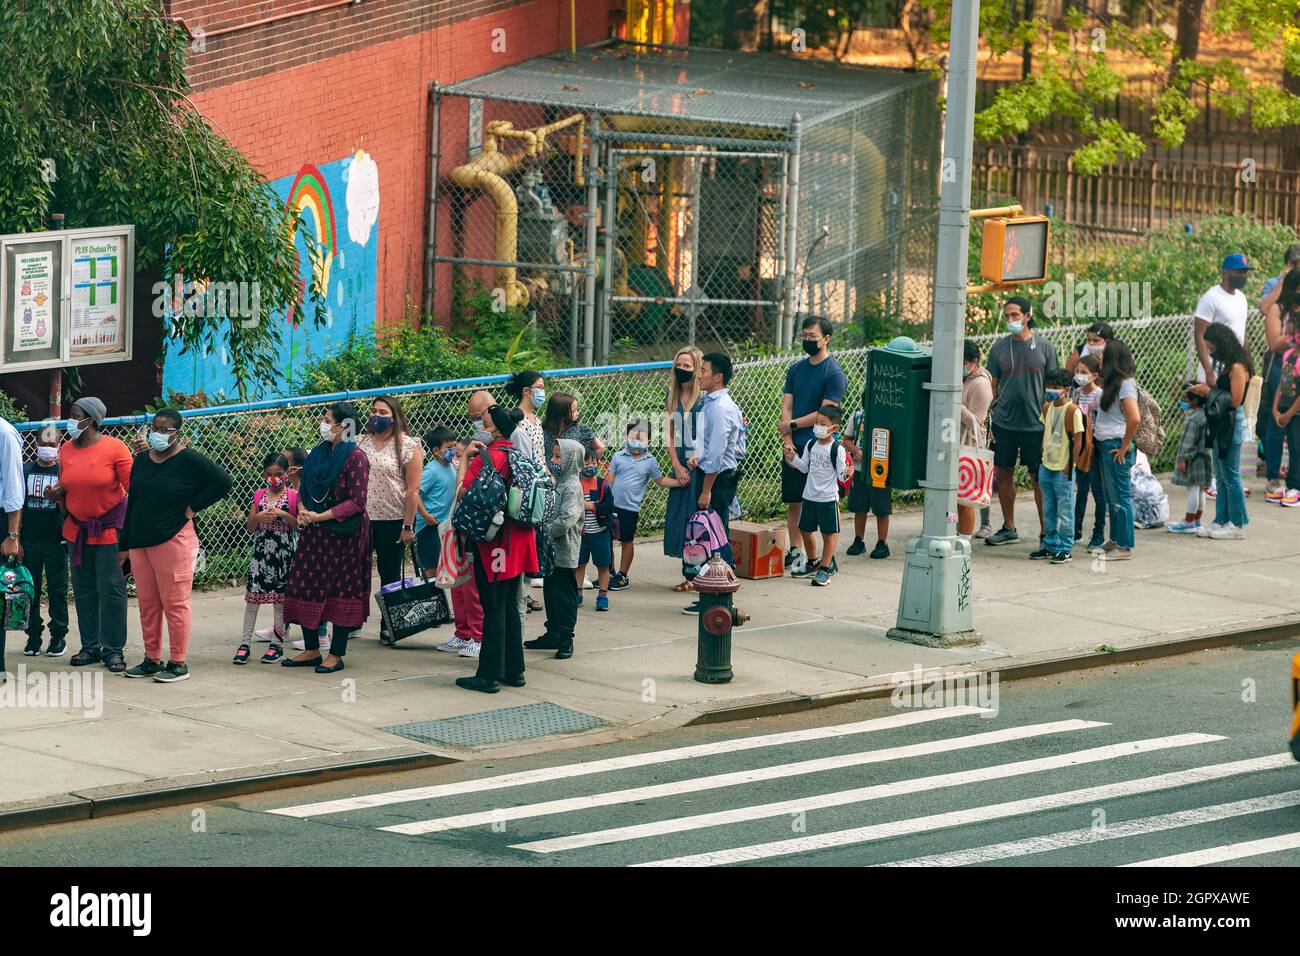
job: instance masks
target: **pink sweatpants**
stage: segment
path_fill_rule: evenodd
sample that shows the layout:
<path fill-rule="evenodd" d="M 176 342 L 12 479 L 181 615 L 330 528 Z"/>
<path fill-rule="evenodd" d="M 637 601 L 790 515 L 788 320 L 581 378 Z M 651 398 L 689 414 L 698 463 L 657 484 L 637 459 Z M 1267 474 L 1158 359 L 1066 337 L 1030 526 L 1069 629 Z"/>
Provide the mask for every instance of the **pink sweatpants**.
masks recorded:
<path fill-rule="evenodd" d="M 482 642 L 484 614 L 474 576 L 472 573 L 465 583 L 451 590 L 451 599 L 455 624 L 455 636 L 478 643 Z"/>
<path fill-rule="evenodd" d="M 170 645 L 170 661 L 177 663 L 185 663 L 191 631 L 191 615 L 190 600 L 199 543 L 192 520 L 169 541 L 152 547 L 129 549 L 129 557 L 135 582 L 146 657 L 154 661 L 162 660 L 162 624 L 165 613 Z"/>

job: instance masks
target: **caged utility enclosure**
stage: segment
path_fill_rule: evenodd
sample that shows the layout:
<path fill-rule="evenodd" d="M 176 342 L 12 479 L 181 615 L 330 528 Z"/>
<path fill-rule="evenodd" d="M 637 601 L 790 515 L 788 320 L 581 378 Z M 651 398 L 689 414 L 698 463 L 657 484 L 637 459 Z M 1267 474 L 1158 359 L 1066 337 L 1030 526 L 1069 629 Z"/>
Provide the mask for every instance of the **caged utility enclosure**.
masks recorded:
<path fill-rule="evenodd" d="M 478 308 L 523 309 L 575 364 L 604 364 L 623 345 L 658 354 L 680 345 L 754 339 L 788 349 L 797 337 L 795 316 L 818 313 L 839 324 L 874 315 L 929 322 L 935 247 L 941 122 L 937 81 L 926 74 L 845 66 L 794 56 L 612 42 L 546 56 L 433 90 L 424 314 L 442 317 Z"/>

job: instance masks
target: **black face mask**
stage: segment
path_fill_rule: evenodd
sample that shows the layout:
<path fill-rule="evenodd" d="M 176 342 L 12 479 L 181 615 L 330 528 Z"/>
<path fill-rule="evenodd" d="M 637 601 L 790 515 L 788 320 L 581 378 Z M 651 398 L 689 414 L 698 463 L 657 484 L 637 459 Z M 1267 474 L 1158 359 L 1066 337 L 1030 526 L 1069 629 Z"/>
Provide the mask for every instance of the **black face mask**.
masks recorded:
<path fill-rule="evenodd" d="M 690 370 L 675 368 L 674 371 L 675 379 L 679 385 L 686 385 L 697 377 L 697 373 Z"/>
<path fill-rule="evenodd" d="M 820 342 L 804 339 L 806 340 L 802 340 L 802 347 L 809 356 L 817 354 L 821 348 Z"/>
<path fill-rule="evenodd" d="M 1247 277 L 1243 275 L 1230 275 L 1228 278 L 1228 283 L 1231 288 L 1235 290 L 1240 290 L 1246 285 Z"/>

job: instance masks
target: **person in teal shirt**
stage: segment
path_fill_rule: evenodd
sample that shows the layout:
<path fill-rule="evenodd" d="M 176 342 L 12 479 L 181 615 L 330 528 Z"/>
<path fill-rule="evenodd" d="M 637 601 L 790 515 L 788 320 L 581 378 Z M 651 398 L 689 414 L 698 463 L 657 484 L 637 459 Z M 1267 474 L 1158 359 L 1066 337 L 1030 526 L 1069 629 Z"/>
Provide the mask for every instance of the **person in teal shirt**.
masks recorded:
<path fill-rule="evenodd" d="M 414 522 L 416 557 L 425 578 L 431 578 L 435 575 L 440 555 L 440 544 L 438 525 L 449 517 L 454 498 L 456 471 L 454 463 L 457 445 L 454 433 L 445 426 L 437 426 L 423 437 L 429 456 L 422 472 L 419 490 L 420 497 Z"/>

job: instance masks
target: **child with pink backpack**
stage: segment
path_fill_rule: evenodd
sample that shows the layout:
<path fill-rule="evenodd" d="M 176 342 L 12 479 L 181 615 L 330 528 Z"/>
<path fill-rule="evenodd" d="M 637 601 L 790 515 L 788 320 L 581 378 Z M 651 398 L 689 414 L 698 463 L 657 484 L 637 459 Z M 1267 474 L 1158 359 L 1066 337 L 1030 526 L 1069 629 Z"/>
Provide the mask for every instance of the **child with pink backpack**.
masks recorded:
<path fill-rule="evenodd" d="M 253 535 L 253 548 L 246 581 L 245 610 L 242 640 L 233 659 L 234 664 L 247 664 L 251 658 L 255 627 L 260 606 L 269 603 L 273 608 L 274 625 L 268 648 L 259 661 L 273 664 L 284 656 L 283 642 L 285 630 L 283 605 L 285 588 L 295 546 L 298 506 L 298 492 L 287 484 L 285 474 L 290 462 L 283 454 L 269 453 L 263 460 L 264 486 L 255 491 L 246 526 Z"/>

